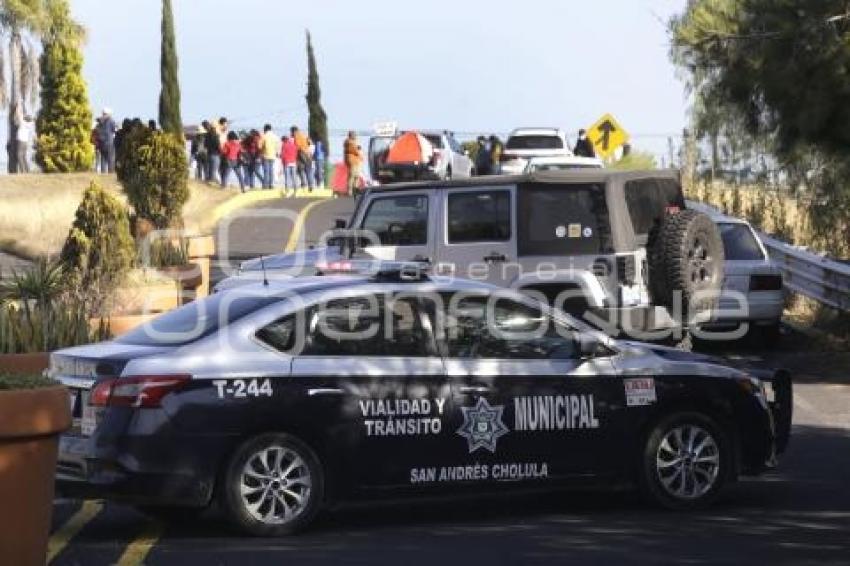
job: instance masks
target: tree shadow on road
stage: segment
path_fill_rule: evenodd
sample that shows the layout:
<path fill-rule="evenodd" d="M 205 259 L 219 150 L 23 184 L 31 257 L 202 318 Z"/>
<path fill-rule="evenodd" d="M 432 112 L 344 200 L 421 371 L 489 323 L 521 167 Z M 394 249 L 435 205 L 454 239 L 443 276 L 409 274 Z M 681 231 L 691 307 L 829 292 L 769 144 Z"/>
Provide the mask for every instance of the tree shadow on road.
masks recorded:
<path fill-rule="evenodd" d="M 223 563 L 230 563 L 228 557 L 252 564 L 277 563 L 284 557 L 300 565 L 337 563 L 432 565 L 448 560 L 481 564 L 581 563 L 627 564 L 657 562 L 735 564 L 746 561 L 771 564 L 845 563 L 850 552 L 850 492 L 846 486 L 850 471 L 850 437 L 845 430 L 796 426 L 790 449 L 779 469 L 756 479 L 745 479 L 729 488 L 720 500 L 708 509 L 687 514 L 651 509 L 632 493 L 581 493 L 567 492 L 518 496 L 505 494 L 341 508 L 324 516 L 316 527 L 296 537 L 266 540 L 239 538 L 216 520 L 194 525 L 171 526 L 160 546 L 174 551 L 181 545 L 214 549 Z"/>

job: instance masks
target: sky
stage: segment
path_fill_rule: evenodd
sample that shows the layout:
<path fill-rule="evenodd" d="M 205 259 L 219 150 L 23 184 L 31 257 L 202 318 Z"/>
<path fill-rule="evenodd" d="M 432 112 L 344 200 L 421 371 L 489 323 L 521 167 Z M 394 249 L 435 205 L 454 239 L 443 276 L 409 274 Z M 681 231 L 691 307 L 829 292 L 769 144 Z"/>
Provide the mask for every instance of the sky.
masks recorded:
<path fill-rule="evenodd" d="M 518 126 L 559 126 L 572 133 L 610 111 L 632 135 L 634 147 L 663 152 L 667 135 L 678 135 L 685 124 L 687 104 L 682 84 L 669 60 L 665 21 L 685 7 L 686 0 L 555 0 L 491 1 L 430 0 L 426 2 L 366 0 L 356 2 L 323 0 L 173 0 L 182 95 L 182 113 L 185 124 L 223 115 L 233 119 L 238 127 L 256 126 L 270 121 L 279 128 L 293 124 L 307 125 L 305 30 L 310 29 L 318 62 L 323 101 L 331 129 L 369 129 L 377 121 L 396 120 L 402 128 L 443 128 L 461 132 L 506 132 Z M 84 71 L 94 108 L 111 107 L 117 116 L 156 117 L 159 90 L 160 2 L 156 0 L 71 0 L 72 14 L 88 29 Z"/>

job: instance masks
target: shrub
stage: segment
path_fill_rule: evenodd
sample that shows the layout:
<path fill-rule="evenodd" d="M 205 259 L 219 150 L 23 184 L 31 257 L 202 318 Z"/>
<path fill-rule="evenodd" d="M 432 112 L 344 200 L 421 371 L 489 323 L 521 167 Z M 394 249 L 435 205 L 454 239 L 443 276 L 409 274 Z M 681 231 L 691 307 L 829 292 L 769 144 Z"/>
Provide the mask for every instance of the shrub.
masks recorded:
<path fill-rule="evenodd" d="M 119 178 L 137 217 L 149 220 L 158 228 L 163 229 L 171 227 L 182 218 L 182 208 L 189 199 L 188 178 L 188 165 L 184 144 L 181 137 L 166 132 L 152 131 L 143 127 L 137 127 L 129 133 L 123 143 L 121 166 Z"/>
<path fill-rule="evenodd" d="M 94 161 L 94 147 L 91 141 L 92 115 L 88 99 L 86 84 L 82 76 L 82 55 L 76 44 L 58 39 L 45 42 L 41 60 L 42 74 L 40 79 L 41 87 L 41 108 L 37 117 L 37 138 L 35 160 L 45 173 L 85 171 L 90 170 Z"/>
<path fill-rule="evenodd" d="M 24 374 L 0 374 L 0 391 L 5 390 L 15 390 L 34 389 L 55 386 L 58 382 L 50 378 L 35 374 L 34 375 Z"/>
<path fill-rule="evenodd" d="M 92 313 L 99 311 L 105 299 L 123 280 L 132 263 L 135 253 L 134 243 L 130 235 L 128 214 L 123 204 L 93 182 L 86 191 L 76 213 L 76 217 L 61 253 L 61 260 L 72 287 L 85 294 L 82 300 L 89 303 Z"/>
<path fill-rule="evenodd" d="M 652 153 L 641 151 L 634 151 L 608 166 L 609 169 L 618 170 L 651 170 L 656 169 L 656 163 L 655 158 Z"/>

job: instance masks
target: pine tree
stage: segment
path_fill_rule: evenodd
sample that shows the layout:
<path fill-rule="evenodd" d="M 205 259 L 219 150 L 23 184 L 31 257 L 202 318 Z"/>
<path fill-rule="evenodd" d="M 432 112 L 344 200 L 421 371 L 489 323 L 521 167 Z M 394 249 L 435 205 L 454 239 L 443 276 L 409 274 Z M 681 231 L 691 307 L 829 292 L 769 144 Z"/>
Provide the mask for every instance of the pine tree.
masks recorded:
<path fill-rule="evenodd" d="M 161 52 L 161 91 L 159 103 L 159 120 L 161 128 L 165 131 L 183 136 L 180 108 L 180 91 L 178 75 L 178 59 L 176 51 L 174 25 L 171 0 L 163 0 L 162 7 Z"/>
<path fill-rule="evenodd" d="M 310 34 L 308 30 L 306 34 L 308 69 L 308 75 L 306 101 L 307 101 L 309 115 L 308 122 L 308 132 L 310 137 L 314 142 L 320 140 L 325 150 L 326 154 L 329 154 L 327 116 L 321 104 L 321 92 L 319 84 L 319 78 Z"/>
<path fill-rule="evenodd" d="M 67 0 L 56 0 L 50 4 L 49 28 L 43 39 L 43 49 L 40 59 L 40 94 L 41 104 L 36 123 L 38 135 L 35 158 L 37 163 L 45 173 L 85 171 L 91 169 L 94 158 L 94 147 L 91 141 L 92 114 L 90 108 L 86 83 L 82 75 L 83 56 L 79 48 L 83 30 L 71 18 Z"/>

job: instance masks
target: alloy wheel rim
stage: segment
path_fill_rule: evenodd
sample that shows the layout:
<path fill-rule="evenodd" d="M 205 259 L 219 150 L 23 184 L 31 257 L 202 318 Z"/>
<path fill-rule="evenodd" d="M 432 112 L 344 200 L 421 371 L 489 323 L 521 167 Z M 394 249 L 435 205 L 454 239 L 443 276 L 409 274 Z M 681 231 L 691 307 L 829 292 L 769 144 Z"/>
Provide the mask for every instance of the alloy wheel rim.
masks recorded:
<path fill-rule="evenodd" d="M 312 480 L 309 469 L 303 457 L 294 450 L 281 446 L 269 446 L 253 454 L 245 463 L 240 478 L 240 494 L 243 506 L 253 518 L 263 523 L 278 525 L 288 523 L 302 514 L 308 504 L 312 491 Z"/>
<path fill-rule="evenodd" d="M 681 425 L 667 432 L 658 447 L 656 454 L 656 469 L 658 480 L 665 491 L 677 499 L 696 499 L 706 494 L 716 484 L 720 468 L 720 451 L 714 438 L 707 430 L 695 425 Z"/>

